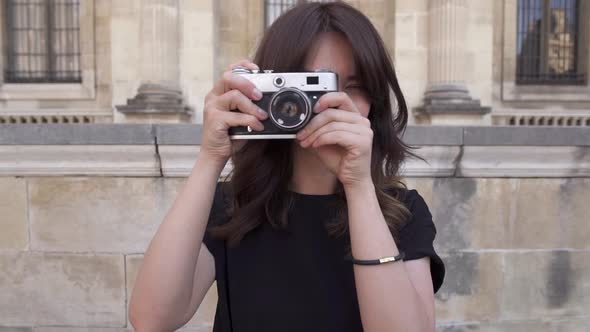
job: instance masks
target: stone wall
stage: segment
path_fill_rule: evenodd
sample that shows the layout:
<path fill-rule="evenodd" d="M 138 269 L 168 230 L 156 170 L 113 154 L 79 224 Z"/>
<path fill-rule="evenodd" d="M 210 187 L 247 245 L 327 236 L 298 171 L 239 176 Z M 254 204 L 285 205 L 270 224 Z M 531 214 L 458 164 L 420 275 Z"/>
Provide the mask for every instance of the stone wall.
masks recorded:
<path fill-rule="evenodd" d="M 31 331 L 54 332 L 109 331 L 117 332 L 132 330 L 126 311 L 133 284 L 145 249 L 182 186 L 198 152 L 200 126 L 135 126 L 131 125 L 75 126 L 5 126 L 0 126 L 0 332 Z M 587 130 L 502 128 L 409 127 L 405 137 L 407 142 L 420 147 L 417 153 L 426 157 L 431 165 L 410 161 L 404 169 L 406 183 L 425 198 L 433 214 L 438 233 L 435 245 L 447 265 L 447 277 L 436 297 L 437 331 L 588 331 L 590 326 L 590 227 L 587 221 L 590 214 L 590 134 Z M 214 285 L 195 316 L 182 331 L 211 331 L 217 297 Z M 485 157 L 476 148 L 490 151 Z"/>

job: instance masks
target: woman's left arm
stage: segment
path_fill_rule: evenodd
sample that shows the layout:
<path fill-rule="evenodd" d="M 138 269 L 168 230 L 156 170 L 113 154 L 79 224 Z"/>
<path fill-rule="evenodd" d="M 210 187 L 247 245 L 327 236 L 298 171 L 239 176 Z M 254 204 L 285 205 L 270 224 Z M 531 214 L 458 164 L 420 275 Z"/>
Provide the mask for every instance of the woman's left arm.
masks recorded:
<path fill-rule="evenodd" d="M 365 331 L 426 331 L 431 332 L 435 330 L 434 294 L 430 270 L 429 257 L 408 261 L 401 261 L 369 266 L 355 265 L 354 271 L 357 293 L 363 326 Z M 355 258 L 365 260 L 397 255 L 399 251 L 392 237 L 378 203 L 373 183 L 368 181 L 345 187 L 347 200 L 352 253 Z"/>
<path fill-rule="evenodd" d="M 382 214 L 376 195 L 370 171 L 373 132 L 370 127 L 370 121 L 360 113 L 355 104 L 345 92 L 324 94 L 316 104 L 314 112 L 320 113 L 296 136 L 303 148 L 316 148 L 319 156 L 330 170 L 337 175 L 345 190 L 347 201 L 352 253 L 354 258 L 364 260 L 396 255 L 399 251 Z M 420 259 L 365 266 L 354 265 L 354 271 L 358 301 L 364 330 L 369 332 L 400 331 L 433 332 L 435 327 L 434 296 L 429 257 Z"/>

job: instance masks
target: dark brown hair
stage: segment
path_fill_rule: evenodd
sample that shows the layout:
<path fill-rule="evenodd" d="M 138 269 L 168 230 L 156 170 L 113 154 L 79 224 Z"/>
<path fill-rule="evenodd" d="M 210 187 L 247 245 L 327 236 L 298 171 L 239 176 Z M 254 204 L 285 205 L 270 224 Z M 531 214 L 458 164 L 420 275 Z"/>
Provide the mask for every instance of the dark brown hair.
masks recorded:
<path fill-rule="evenodd" d="M 306 56 L 319 35 L 324 32 L 339 32 L 352 44 L 357 73 L 368 93 L 371 106 L 369 115 L 373 136 L 371 171 L 379 203 L 389 228 L 396 239 L 400 224 L 404 223 L 410 213 L 400 201 L 398 188 L 405 187 L 398 176 L 399 166 L 411 149 L 397 136 L 403 134 L 407 123 L 408 111 L 390 57 L 378 33 L 367 17 L 351 6 L 342 2 L 325 3 L 305 3 L 296 6 L 279 17 L 266 32 L 255 55 L 254 62 L 261 68 L 274 70 L 278 72 L 302 71 Z M 292 176 L 292 141 L 277 140 L 255 141 L 247 143 L 232 156 L 233 166 L 230 183 L 230 197 L 228 215 L 229 221 L 211 229 L 212 236 L 226 239 L 231 246 L 237 245 L 245 235 L 263 223 L 269 223 L 274 229 L 284 229 L 287 224 L 287 213 L 293 201 L 292 193 L 287 189 Z M 346 202 L 341 183 L 339 185 L 335 219 L 325 224 L 332 236 L 340 236 L 347 234 L 348 226 Z M 396 97 L 392 104 L 391 91 Z"/>

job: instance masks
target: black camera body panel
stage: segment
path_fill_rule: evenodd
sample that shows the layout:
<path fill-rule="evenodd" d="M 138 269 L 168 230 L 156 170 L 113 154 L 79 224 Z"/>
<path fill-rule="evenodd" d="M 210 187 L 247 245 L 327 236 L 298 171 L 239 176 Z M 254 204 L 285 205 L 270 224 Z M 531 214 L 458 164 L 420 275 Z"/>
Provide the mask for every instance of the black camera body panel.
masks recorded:
<path fill-rule="evenodd" d="M 310 102 L 311 110 L 308 120 L 302 126 L 292 129 L 282 128 L 276 125 L 270 116 L 270 103 L 272 98 L 275 93 L 263 93 L 263 97 L 258 101 L 253 102 L 262 109 L 269 113 L 269 117 L 261 122 L 264 126 L 264 131 L 254 131 L 245 126 L 241 126 L 231 127 L 229 130 L 229 136 L 244 136 L 248 135 L 253 139 L 259 138 L 260 139 L 295 138 L 296 133 L 307 125 L 317 114 L 312 111 L 319 98 L 329 92 L 320 91 L 315 92 L 306 92 Z M 254 137 L 259 135 L 263 135 L 267 137 Z M 241 112 L 238 110 L 232 110 L 232 112 Z M 290 135 L 293 137 L 287 137 L 283 135 Z M 275 135 L 282 135 L 279 137 L 275 137 Z M 247 139 L 242 137 L 237 137 L 238 140 L 240 138 Z"/>

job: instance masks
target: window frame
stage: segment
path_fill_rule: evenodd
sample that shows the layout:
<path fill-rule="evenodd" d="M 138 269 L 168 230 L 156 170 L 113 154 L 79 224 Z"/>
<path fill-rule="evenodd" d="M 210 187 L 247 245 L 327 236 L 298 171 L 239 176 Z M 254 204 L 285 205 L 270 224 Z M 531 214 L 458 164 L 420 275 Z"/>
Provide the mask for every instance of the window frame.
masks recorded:
<path fill-rule="evenodd" d="M 7 43 L 4 28 L 4 24 L 0 24 L 0 45 L 2 48 L 2 56 L 0 56 L 0 100 L 61 100 L 65 99 L 72 100 L 84 100 L 95 99 L 96 95 L 95 79 L 95 53 L 94 20 L 95 0 L 85 0 L 80 1 L 79 12 L 79 23 L 80 59 L 81 83 L 61 83 L 57 82 L 31 83 L 9 83 L 4 81 L 4 65 Z M 6 5 L 5 0 L 0 0 L 0 18 L 4 17 Z"/>
<path fill-rule="evenodd" d="M 549 84 L 545 83 L 539 84 L 517 84 L 516 80 L 517 48 L 518 0 L 504 0 L 503 5 L 503 27 L 501 93 L 503 101 L 578 101 L 585 102 L 590 101 L 590 87 L 588 78 L 590 73 L 589 69 L 590 57 L 590 23 L 583 19 L 590 16 L 590 6 L 588 1 L 580 1 L 578 48 L 577 46 L 578 65 L 581 72 L 585 73 L 586 79 L 584 83 L 576 85 L 565 85 L 561 83 Z"/>
<path fill-rule="evenodd" d="M 48 1 L 40 4 L 45 10 L 44 15 L 46 19 L 42 28 L 46 39 L 44 47 L 45 54 L 43 62 L 46 67 L 45 74 L 40 77 L 26 77 L 16 74 L 9 80 L 5 72 L 6 83 L 81 83 L 81 77 L 79 67 L 80 57 L 80 53 L 73 53 L 77 58 L 78 70 L 74 70 L 76 76 L 59 78 L 60 69 L 55 60 L 60 56 L 64 56 L 69 52 L 74 51 L 71 49 L 65 49 L 61 53 L 53 47 L 53 41 L 58 31 L 63 29 L 61 27 L 54 29 L 54 23 L 56 20 L 57 7 L 59 4 L 53 1 Z M 14 21 L 11 15 L 7 15 L 5 20 L 9 29 L 5 34 L 8 45 L 13 46 L 17 44 L 14 37 L 18 28 L 14 26 Z M 22 54 L 10 52 L 8 48 L 5 48 L 4 56 L 8 59 L 8 64 L 7 68 L 15 73 L 19 72 L 22 68 L 15 68 L 14 61 L 16 56 Z M 19 6 L 14 0 L 4 0 L 5 8 L 9 11 L 12 6 Z M 79 46 L 79 21 L 76 27 L 66 27 L 66 30 L 73 31 L 77 34 L 77 43 Z M 67 4 L 62 5 L 80 8 L 80 0 L 75 5 Z M 30 57 L 34 51 L 27 49 L 26 54 Z M 27 73 L 35 70 L 29 67 L 28 70 L 22 70 Z M 28 29 L 35 28 L 30 23 Z M 32 47 L 31 41 L 29 41 L 27 46 Z"/>
<path fill-rule="evenodd" d="M 268 9 L 269 5 L 276 5 L 278 6 L 282 4 L 276 2 L 278 2 L 285 1 L 283 0 L 262 0 L 264 9 L 264 13 L 263 11 L 264 17 L 263 24 L 265 29 L 269 27 L 274 21 L 270 22 L 268 22 Z M 291 7 L 287 7 L 284 11 L 279 13 L 279 15 L 275 17 L 275 20 L 287 10 L 294 6 L 307 1 L 314 2 L 321 2 L 319 3 L 330 2 L 334 0 L 292 0 Z"/>
<path fill-rule="evenodd" d="M 576 74 L 583 74 L 583 79 L 571 78 L 553 78 L 541 77 L 546 74 L 549 67 L 549 59 L 548 55 L 549 47 L 548 38 L 551 32 L 550 28 L 551 16 L 551 0 L 541 0 L 542 19 L 540 33 L 540 52 L 539 56 L 541 67 L 541 71 L 537 73 L 540 77 L 533 79 L 523 79 L 519 77 L 517 72 L 516 84 L 521 85 L 585 85 L 589 76 L 584 73 L 583 63 L 583 59 L 579 59 L 583 55 L 580 49 L 580 20 L 582 16 L 579 10 L 582 7 L 581 0 L 576 0 L 576 8 L 574 12 L 576 23 L 575 31 L 574 50 L 575 56 Z M 517 26 L 522 25 L 519 20 L 520 14 L 517 6 Z M 517 42 L 519 37 L 520 31 L 517 30 Z M 518 49 L 517 51 L 517 62 L 518 60 Z"/>
<path fill-rule="evenodd" d="M 263 4 L 264 11 L 263 14 L 264 16 L 263 25 L 266 30 L 274 21 L 273 22 L 269 22 L 268 18 L 269 14 L 269 7 L 272 6 L 280 6 L 282 5 L 278 2 L 282 2 L 284 0 L 262 0 Z M 295 5 L 300 1 L 298 0 L 291 0 L 295 3 L 290 5 Z M 279 13 L 279 17 L 281 14 L 283 13 Z M 278 16 L 274 18 L 276 19 Z"/>

